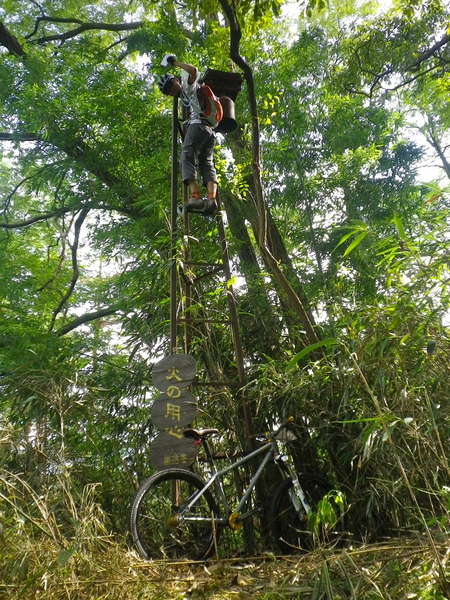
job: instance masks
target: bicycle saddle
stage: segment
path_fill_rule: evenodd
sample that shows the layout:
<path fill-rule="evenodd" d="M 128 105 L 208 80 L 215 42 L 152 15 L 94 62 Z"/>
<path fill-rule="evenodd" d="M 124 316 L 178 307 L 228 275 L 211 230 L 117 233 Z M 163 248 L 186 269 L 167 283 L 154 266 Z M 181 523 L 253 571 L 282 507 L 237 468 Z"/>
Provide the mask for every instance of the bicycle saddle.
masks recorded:
<path fill-rule="evenodd" d="M 197 440 L 211 434 L 218 433 L 219 431 L 220 430 L 214 428 L 200 429 L 189 428 L 184 430 L 183 433 L 185 437 L 191 437 Z"/>

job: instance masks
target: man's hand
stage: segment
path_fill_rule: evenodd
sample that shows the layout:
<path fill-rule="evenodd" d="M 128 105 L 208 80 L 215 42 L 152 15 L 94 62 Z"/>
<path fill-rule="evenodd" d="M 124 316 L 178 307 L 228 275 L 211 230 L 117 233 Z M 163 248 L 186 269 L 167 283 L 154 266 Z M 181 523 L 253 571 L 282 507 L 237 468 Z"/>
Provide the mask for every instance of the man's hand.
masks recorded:
<path fill-rule="evenodd" d="M 167 67 L 169 64 L 178 68 L 180 68 L 188 73 L 189 75 L 188 83 L 192 85 L 196 81 L 198 76 L 198 72 L 196 68 L 192 65 L 178 61 L 175 55 L 171 54 L 164 55 L 161 65 Z"/>
<path fill-rule="evenodd" d="M 166 54 L 161 62 L 162 67 L 163 66 L 171 65 L 173 66 L 176 60 L 176 56 L 172 54 Z"/>

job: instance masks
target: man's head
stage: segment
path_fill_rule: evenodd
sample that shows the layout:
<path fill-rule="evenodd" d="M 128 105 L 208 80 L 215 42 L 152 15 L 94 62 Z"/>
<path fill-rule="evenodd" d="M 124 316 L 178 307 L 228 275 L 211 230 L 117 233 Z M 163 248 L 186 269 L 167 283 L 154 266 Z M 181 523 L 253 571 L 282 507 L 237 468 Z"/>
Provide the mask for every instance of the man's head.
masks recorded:
<path fill-rule="evenodd" d="M 164 74 L 166 75 L 161 76 L 158 81 L 158 85 L 160 89 L 163 94 L 173 96 L 177 96 L 180 90 L 181 86 L 179 79 L 173 75 L 169 74 Z"/>

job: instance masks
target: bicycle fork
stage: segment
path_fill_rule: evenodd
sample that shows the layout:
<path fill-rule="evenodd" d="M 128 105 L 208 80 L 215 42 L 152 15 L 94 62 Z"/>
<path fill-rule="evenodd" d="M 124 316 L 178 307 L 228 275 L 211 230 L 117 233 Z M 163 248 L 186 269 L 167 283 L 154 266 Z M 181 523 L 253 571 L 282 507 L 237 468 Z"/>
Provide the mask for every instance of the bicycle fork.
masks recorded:
<path fill-rule="evenodd" d="M 305 515 L 308 516 L 311 512 L 311 507 L 310 507 L 304 492 L 301 486 L 297 475 L 293 467 L 289 462 L 289 458 L 285 455 L 280 455 L 278 458 L 281 462 L 283 470 L 287 473 L 293 484 L 293 487 L 288 490 L 289 496 L 294 507 L 300 518 L 303 519 Z"/>

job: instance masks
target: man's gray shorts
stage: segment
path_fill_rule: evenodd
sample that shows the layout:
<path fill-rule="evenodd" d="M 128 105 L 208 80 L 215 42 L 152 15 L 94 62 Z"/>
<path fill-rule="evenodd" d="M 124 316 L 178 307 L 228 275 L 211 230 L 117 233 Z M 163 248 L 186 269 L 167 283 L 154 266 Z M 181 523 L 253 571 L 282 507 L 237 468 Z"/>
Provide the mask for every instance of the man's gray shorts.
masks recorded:
<path fill-rule="evenodd" d="M 197 168 L 202 182 L 205 187 L 208 182 L 212 181 L 217 183 L 217 177 L 215 168 L 213 162 L 213 157 L 215 142 L 215 135 L 214 131 L 209 125 L 202 123 L 195 123 L 188 126 L 184 141 L 182 147 L 180 165 L 183 182 L 185 183 L 189 180 L 197 180 Z"/>

